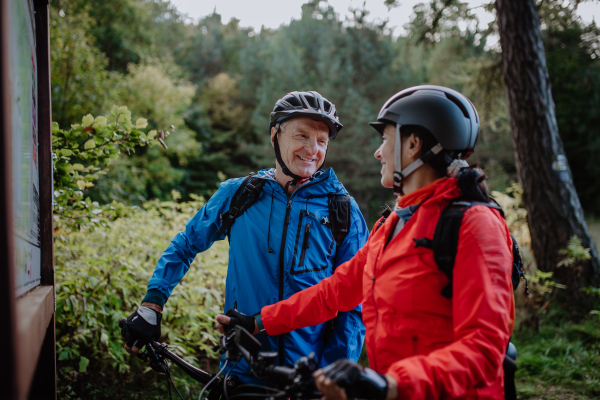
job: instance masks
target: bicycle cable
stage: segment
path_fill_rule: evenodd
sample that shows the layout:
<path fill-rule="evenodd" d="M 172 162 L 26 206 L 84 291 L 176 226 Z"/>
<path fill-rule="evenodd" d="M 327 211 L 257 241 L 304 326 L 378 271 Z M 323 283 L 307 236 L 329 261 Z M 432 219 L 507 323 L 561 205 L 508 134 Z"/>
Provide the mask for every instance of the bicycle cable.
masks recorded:
<path fill-rule="evenodd" d="M 227 380 L 232 371 L 234 370 L 238 363 L 239 363 L 240 359 L 238 359 L 235 363 L 232 368 L 231 367 L 225 376 L 225 377 L 223 381 L 223 392 L 225 396 L 226 400 L 230 400 L 229 399 L 227 391 Z"/>
<path fill-rule="evenodd" d="M 230 360 L 226 360 L 223 366 L 217 374 L 215 374 L 213 378 L 204 386 L 199 395 L 198 400 L 202 400 L 202 396 L 206 390 L 215 379 L 223 372 L 227 365 L 229 361 Z"/>
<path fill-rule="evenodd" d="M 175 389 L 181 400 L 184 400 L 182 396 L 178 390 L 171 377 L 169 366 L 167 360 L 164 360 L 165 368 L 165 374 L 168 380 L 168 384 L 170 400 L 172 400 L 171 389 L 170 384 L 171 386 L 172 384 Z"/>

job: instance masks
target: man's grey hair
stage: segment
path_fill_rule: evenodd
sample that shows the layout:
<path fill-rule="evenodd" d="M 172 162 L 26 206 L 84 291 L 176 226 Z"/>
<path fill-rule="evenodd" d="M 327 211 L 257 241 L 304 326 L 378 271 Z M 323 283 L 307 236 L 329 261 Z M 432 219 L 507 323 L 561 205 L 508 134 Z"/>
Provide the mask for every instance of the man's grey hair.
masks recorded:
<path fill-rule="evenodd" d="M 280 122 L 276 123 L 275 127 L 278 132 L 279 130 L 282 134 L 284 131 L 285 127 L 289 121 L 282 121 L 284 122 Z"/>

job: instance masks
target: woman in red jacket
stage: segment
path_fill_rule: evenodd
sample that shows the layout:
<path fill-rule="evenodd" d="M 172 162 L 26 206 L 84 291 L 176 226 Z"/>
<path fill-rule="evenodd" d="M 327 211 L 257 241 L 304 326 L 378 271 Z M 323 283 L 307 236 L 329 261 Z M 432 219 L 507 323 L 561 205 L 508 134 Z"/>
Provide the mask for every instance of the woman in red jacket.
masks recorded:
<path fill-rule="evenodd" d="M 514 323 L 514 304 L 511 278 L 512 264 L 512 243 L 506 223 L 498 211 L 483 205 L 472 206 L 465 212 L 460 230 L 452 281 L 438 268 L 430 248 L 415 245 L 415 239 L 432 238 L 442 210 L 456 198 L 485 202 L 490 202 L 481 169 L 468 168 L 464 160 L 474 149 L 479 129 L 478 115 L 472 103 L 463 95 L 453 90 L 437 86 L 418 86 L 399 92 L 384 104 L 375 123 L 370 123 L 384 138 L 374 156 L 381 161 L 382 186 L 393 188 L 398 198 L 395 213 L 377 222 L 366 245 L 350 260 L 339 267 L 331 277 L 285 300 L 263 308 L 255 320 L 232 311 L 217 317 L 219 330 L 233 321 L 257 333 L 263 329 L 271 336 L 324 322 L 336 316 L 338 312 L 350 310 L 362 302 L 364 323 L 367 330 L 366 343 L 371 371 L 346 360 L 341 360 L 315 373 L 316 383 L 327 399 L 346 399 L 348 394 L 365 399 L 504 399 L 502 364 Z M 451 282 L 452 296 L 449 300 L 440 293 Z"/>

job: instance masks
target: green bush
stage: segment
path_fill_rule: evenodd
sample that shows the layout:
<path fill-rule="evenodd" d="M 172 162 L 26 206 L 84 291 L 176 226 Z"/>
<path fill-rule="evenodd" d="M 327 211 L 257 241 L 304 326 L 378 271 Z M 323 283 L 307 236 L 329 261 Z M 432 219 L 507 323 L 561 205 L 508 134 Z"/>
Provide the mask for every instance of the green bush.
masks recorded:
<path fill-rule="evenodd" d="M 591 318 L 580 323 L 572 323 L 559 311 L 547 316 L 539 331 L 531 328 L 520 329 L 514 333 L 512 340 L 516 345 L 519 352 L 517 363 L 518 368 L 516 378 L 518 395 L 522 399 L 591 399 L 600 397 L 600 321 L 596 318 Z"/>
<path fill-rule="evenodd" d="M 58 365 L 59 397 L 64 399 L 87 398 L 164 398 L 166 387 L 163 376 L 153 372 L 136 358 L 129 356 L 123 349 L 117 322 L 131 313 L 140 303 L 146 292 L 146 285 L 162 252 L 176 233 L 184 228 L 186 222 L 202 206 L 203 200 L 196 197 L 195 201 L 184 203 L 154 201 L 134 210 L 124 217 L 88 232 L 74 232 L 56 237 L 55 254 L 57 294 L 56 330 Z M 216 356 L 211 349 L 218 337 L 213 325 L 214 317 L 222 308 L 228 255 L 226 243 L 218 242 L 208 251 L 198 255 L 182 283 L 178 285 L 163 314 L 162 334 L 170 349 L 192 364 L 206 368 L 211 362 L 216 367 Z M 178 374 L 174 367 L 175 380 L 179 389 L 189 395 L 197 390 L 196 385 Z"/>

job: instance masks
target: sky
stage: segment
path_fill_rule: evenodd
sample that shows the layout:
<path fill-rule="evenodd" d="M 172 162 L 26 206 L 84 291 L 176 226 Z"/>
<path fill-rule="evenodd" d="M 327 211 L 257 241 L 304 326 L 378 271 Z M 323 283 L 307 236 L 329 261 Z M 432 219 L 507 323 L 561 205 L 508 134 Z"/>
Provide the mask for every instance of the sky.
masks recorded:
<path fill-rule="evenodd" d="M 238 18 L 241 27 L 253 27 L 256 32 L 260 31 L 262 26 L 269 28 L 276 28 L 283 24 L 287 24 L 293 19 L 299 19 L 301 15 L 301 6 L 308 0 L 170 0 L 180 12 L 188 15 L 191 20 L 196 21 L 216 10 L 222 17 L 223 22 L 227 23 L 231 18 Z M 370 20 L 390 20 L 388 25 L 396 36 L 404 33 L 403 25 L 409 22 L 413 6 L 428 0 L 399 0 L 400 5 L 388 11 L 383 0 L 329 0 L 328 2 L 342 18 L 351 15 L 349 8 L 358 8 L 365 2 L 365 8 L 370 12 Z M 591 22 L 594 18 L 597 23 L 600 22 L 600 2 L 590 2 L 579 5 L 578 12 L 584 21 Z M 493 15 L 484 11 L 481 6 L 490 0 L 467 0 L 484 26 L 493 19 Z"/>

